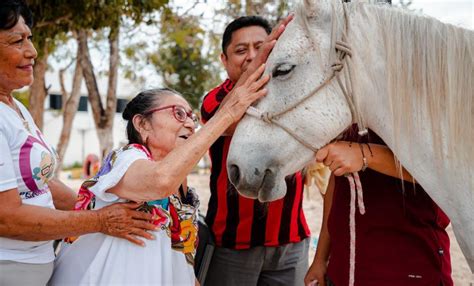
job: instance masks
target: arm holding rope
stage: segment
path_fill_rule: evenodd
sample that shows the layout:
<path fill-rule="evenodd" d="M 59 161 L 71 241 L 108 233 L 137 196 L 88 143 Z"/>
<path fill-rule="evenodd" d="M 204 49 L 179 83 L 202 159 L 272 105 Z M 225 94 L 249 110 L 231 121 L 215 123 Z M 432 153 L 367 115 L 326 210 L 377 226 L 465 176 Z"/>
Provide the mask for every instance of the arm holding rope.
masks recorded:
<path fill-rule="evenodd" d="M 341 141 L 333 143 L 329 144 L 318 151 L 316 155 L 316 161 L 321 162 L 328 166 L 335 176 L 340 176 L 349 173 L 360 171 L 364 165 L 364 156 L 366 159 L 367 167 L 377 172 L 390 176 L 411 182 L 415 179 L 402 167 L 401 173 L 399 168 L 400 166 L 393 153 L 387 146 L 369 143 L 370 144 Z"/>

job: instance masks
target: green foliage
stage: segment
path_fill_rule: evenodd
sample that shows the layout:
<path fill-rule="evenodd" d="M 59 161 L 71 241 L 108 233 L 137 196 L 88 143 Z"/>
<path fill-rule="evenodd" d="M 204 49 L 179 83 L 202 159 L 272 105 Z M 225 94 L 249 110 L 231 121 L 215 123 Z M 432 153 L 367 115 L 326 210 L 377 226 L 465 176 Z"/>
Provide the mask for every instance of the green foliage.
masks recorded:
<path fill-rule="evenodd" d="M 161 16 L 161 37 L 158 44 L 159 49 L 155 52 L 148 55 L 148 61 L 155 66 L 167 86 L 181 92 L 194 108 L 198 108 L 200 98 L 208 91 L 221 81 L 220 75 L 223 70 L 219 58 L 222 33 L 225 24 L 242 15 L 262 15 L 274 25 L 289 13 L 291 7 L 285 0 L 268 0 L 252 1 L 230 0 L 225 2 L 225 7 L 215 10 L 214 24 L 210 29 L 206 31 L 199 15 L 180 14 L 170 8 L 164 10 Z"/>
<path fill-rule="evenodd" d="M 198 108 L 200 99 L 209 89 L 218 84 L 219 80 L 218 73 L 209 57 L 203 52 L 206 33 L 200 25 L 199 17 L 190 15 L 179 15 L 168 9 L 162 14 L 161 37 L 158 50 L 148 56 L 150 63 L 154 65 L 159 73 L 161 74 L 166 85 L 178 91 L 189 101 L 193 108 Z"/>
<path fill-rule="evenodd" d="M 84 29 L 95 31 L 91 46 L 102 44 L 107 40 L 107 35 L 103 32 L 121 25 L 126 35 L 125 39 L 130 39 L 134 36 L 133 32 L 138 23 L 152 25 L 160 22 L 160 35 L 150 35 L 146 41 L 134 42 L 129 40 L 121 42 L 122 46 L 121 56 L 128 61 L 121 61 L 121 68 L 125 77 L 135 81 L 140 81 L 140 71 L 146 64 L 152 64 L 163 78 L 165 84 L 179 91 L 189 100 L 193 107 L 197 108 L 202 95 L 220 82 L 219 76 L 222 72 L 222 67 L 219 60 L 221 36 L 224 25 L 240 15 L 262 15 L 274 24 L 289 13 L 291 6 L 284 0 L 268 0 L 250 1 L 232 0 L 226 1 L 223 9 L 215 11 L 217 22 L 210 28 L 204 28 L 199 15 L 190 15 L 193 11 L 180 15 L 169 7 L 169 0 L 28 0 L 35 17 L 35 27 L 33 31 L 36 45 L 46 50 L 38 49 L 40 56 L 46 51 L 50 54 L 54 53 L 57 46 L 64 46 L 72 37 L 72 32 Z M 162 10 L 159 21 L 155 21 L 154 16 L 158 10 Z M 151 53 L 152 47 L 159 47 Z M 128 30 L 129 36 L 124 25 L 129 26 Z M 108 71 L 99 71 L 104 75 Z M 99 51 L 105 49 L 97 46 Z M 66 57 L 74 57 L 68 53 Z"/>
<path fill-rule="evenodd" d="M 290 1 L 284 0 L 259 0 L 261 1 L 247 0 L 243 1 L 239 0 L 231 0 L 226 2 L 226 6 L 222 9 L 216 10 L 216 14 L 223 15 L 227 20 L 229 22 L 238 17 L 243 16 L 255 15 L 259 15 L 265 18 L 273 25 L 277 24 L 280 20 L 287 16 L 293 7 L 293 3 L 287 3 Z"/>
<path fill-rule="evenodd" d="M 25 90 L 17 90 L 13 92 L 13 97 L 20 101 L 24 106 L 28 108 L 29 106 L 29 90 L 27 89 L 23 89 Z"/>
<path fill-rule="evenodd" d="M 135 27 L 125 24 L 121 31 L 121 38 L 124 39 L 121 43 L 122 45 L 120 66 L 121 74 L 132 82 L 138 86 L 142 87 L 148 79 L 143 72 L 143 70 L 150 69 L 149 54 L 151 51 L 156 49 L 155 47 L 159 46 L 159 35 L 156 35 L 156 30 L 158 25 L 155 23 L 155 18 L 150 18 L 149 20 Z M 159 15 L 153 15 L 157 18 Z M 152 26 L 152 24 L 156 24 L 156 25 Z"/>
<path fill-rule="evenodd" d="M 50 53 L 53 52 L 58 43 L 64 43 L 64 35 L 71 31 L 76 31 L 82 29 L 90 30 L 88 29 L 99 30 L 107 27 L 118 28 L 123 17 L 131 19 L 136 23 L 140 23 L 149 14 L 165 6 L 169 0 L 73 0 L 29 0 L 29 6 L 33 13 L 35 25 L 33 31 L 36 47 L 42 47 L 46 45 Z M 39 56 L 41 57 L 44 51 L 39 50 Z"/>
<path fill-rule="evenodd" d="M 66 166 L 63 167 L 63 170 L 69 170 L 78 169 L 82 169 L 83 167 L 82 163 L 81 163 L 77 161 L 76 160 L 73 164 Z"/>

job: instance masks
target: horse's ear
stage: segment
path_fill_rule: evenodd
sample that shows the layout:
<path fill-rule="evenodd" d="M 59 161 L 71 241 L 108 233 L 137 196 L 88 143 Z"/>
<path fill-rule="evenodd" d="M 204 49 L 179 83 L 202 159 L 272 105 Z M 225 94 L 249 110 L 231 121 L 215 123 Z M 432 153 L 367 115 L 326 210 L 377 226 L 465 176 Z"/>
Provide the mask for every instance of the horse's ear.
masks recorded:
<path fill-rule="evenodd" d="M 329 13 L 330 13 L 330 9 L 331 5 L 330 0 L 304 0 L 304 10 L 308 19 L 315 19 L 322 18 Z"/>

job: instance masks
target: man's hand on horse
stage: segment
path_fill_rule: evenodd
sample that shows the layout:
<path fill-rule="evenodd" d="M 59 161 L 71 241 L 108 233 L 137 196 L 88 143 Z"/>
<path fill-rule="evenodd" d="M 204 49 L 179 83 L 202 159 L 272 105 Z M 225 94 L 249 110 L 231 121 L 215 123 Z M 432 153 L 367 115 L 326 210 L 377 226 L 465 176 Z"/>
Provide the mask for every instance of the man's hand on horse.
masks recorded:
<path fill-rule="evenodd" d="M 260 47 L 256 56 L 248 66 L 246 70 L 237 82 L 236 87 L 242 85 L 253 72 L 257 70 L 260 66 L 266 62 L 269 55 L 276 43 L 278 39 L 284 31 L 289 23 L 293 20 L 294 16 L 293 14 L 290 14 L 277 25 L 267 37 Z"/>

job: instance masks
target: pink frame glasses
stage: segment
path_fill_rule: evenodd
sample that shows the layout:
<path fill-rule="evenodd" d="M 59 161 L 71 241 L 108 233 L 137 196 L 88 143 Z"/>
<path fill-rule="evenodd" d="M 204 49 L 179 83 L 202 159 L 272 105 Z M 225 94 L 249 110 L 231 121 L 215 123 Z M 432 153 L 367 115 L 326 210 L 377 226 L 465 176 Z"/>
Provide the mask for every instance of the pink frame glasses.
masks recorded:
<path fill-rule="evenodd" d="M 164 110 L 172 108 L 173 114 L 175 119 L 180 122 L 183 123 L 189 118 L 193 121 L 195 125 L 197 125 L 199 121 L 197 116 L 191 111 L 186 111 L 185 107 L 184 107 L 180 105 L 168 105 L 170 106 L 166 106 L 158 108 L 153 109 L 145 113 L 147 114 L 151 114 L 155 112 Z"/>

